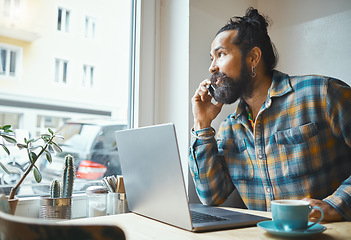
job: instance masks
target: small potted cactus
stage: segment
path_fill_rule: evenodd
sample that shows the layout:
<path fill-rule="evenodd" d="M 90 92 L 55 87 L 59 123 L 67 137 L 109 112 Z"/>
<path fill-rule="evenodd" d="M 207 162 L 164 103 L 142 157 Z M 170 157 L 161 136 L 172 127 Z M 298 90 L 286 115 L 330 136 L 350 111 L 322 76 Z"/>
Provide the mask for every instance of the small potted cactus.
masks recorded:
<path fill-rule="evenodd" d="M 71 201 L 73 189 L 75 175 L 74 158 L 70 155 L 65 156 L 65 163 L 62 176 L 62 184 L 57 180 L 53 180 L 50 187 L 50 196 L 41 197 L 41 204 L 39 217 L 42 218 L 71 219 Z"/>

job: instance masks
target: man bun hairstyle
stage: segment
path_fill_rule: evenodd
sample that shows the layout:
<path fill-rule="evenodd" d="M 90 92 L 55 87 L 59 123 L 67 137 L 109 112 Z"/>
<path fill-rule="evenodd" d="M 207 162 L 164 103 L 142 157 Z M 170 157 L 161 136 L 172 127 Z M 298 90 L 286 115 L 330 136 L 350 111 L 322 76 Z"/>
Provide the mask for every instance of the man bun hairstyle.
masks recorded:
<path fill-rule="evenodd" d="M 255 47 L 259 47 L 262 52 L 262 57 L 265 67 L 266 73 L 271 74 L 277 63 L 278 59 L 278 54 L 274 45 L 271 41 L 267 31 L 267 27 L 271 24 L 269 18 L 265 16 L 260 14 L 257 9 L 251 7 L 246 10 L 245 16 L 241 17 L 234 17 L 229 20 L 228 23 L 217 32 L 216 36 L 220 33 L 224 31 L 235 30 L 238 32 L 236 36 L 233 40 L 233 44 L 237 45 L 240 49 L 243 57 L 247 55 L 250 50 Z"/>

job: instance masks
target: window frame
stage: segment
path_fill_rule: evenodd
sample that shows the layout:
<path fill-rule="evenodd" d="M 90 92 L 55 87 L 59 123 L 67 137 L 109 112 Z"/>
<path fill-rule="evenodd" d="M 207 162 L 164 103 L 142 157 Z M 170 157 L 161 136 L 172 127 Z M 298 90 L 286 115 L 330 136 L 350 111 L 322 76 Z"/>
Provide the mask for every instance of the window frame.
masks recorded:
<path fill-rule="evenodd" d="M 25 196 L 20 196 L 21 200 L 18 205 L 18 209 L 15 211 L 19 215 L 23 215 L 37 217 L 38 211 L 35 211 L 39 197 L 35 195 Z M 57 83 L 55 80 L 56 70 L 56 60 L 61 61 L 67 61 L 67 72 L 65 84 L 70 84 L 69 77 L 69 69 L 74 67 L 74 62 L 64 58 L 56 56 L 53 56 L 53 62 L 54 68 L 53 79 L 51 82 L 58 84 L 63 83 L 59 79 Z M 135 37 L 134 26 L 131 33 L 132 36 L 131 41 L 132 41 L 131 48 L 131 68 L 134 68 L 135 60 L 137 56 L 136 51 L 138 50 L 133 49 L 135 46 Z M 58 31 L 58 9 L 66 10 L 68 9 L 60 6 L 56 6 L 56 21 L 53 27 L 52 31 L 65 32 L 62 28 Z M 76 212 L 71 214 L 76 215 L 78 211 L 79 217 L 85 217 L 85 204 L 80 204 L 80 207 L 73 208 Z M 135 15 L 136 15 L 135 11 L 136 11 L 135 7 L 138 0 L 131 0 L 131 4 L 133 9 L 132 18 L 134 19 Z M 77 199 L 85 200 L 84 194 L 78 193 L 74 193 L 74 198 Z M 131 75 L 129 79 L 130 85 L 134 85 L 135 78 Z M 131 118 L 130 120 L 129 116 L 127 120 L 129 128 L 133 126 L 131 123 Z M 129 101 L 128 106 L 131 111 L 135 111 L 130 106 L 134 103 L 130 103 L 130 98 L 127 100 Z M 72 11 L 70 11 L 70 23 L 72 23 Z M 134 95 L 130 92 L 133 90 L 129 88 L 130 96 Z M 96 72 L 96 67 L 94 67 L 94 76 Z M 73 30 L 71 28 L 72 24 L 70 24 L 69 30 Z M 133 19 L 132 24 L 133 27 L 135 22 Z M 49 112 L 51 110 L 43 110 Z M 135 70 L 129 70 L 132 72 Z M 81 214 L 82 210 L 84 212 Z M 93 66 L 89 65 L 87 66 Z"/>
<path fill-rule="evenodd" d="M 85 18 L 84 25 L 85 23 L 84 30 L 84 38 L 89 39 L 90 39 L 94 40 L 96 37 L 96 18 L 95 18 L 91 16 L 86 15 Z"/>
<path fill-rule="evenodd" d="M 23 0 L 4 0 L 2 5 L 3 5 L 2 15 L 6 18 L 14 21 L 20 19 L 20 14 L 19 14 L 23 4 Z"/>
<path fill-rule="evenodd" d="M 0 43 L 0 50 L 4 49 L 5 51 L 6 49 L 6 62 L 4 74 L 0 74 L 0 79 L 17 80 L 19 79 L 21 72 L 22 68 L 22 64 L 23 49 L 20 47 L 7 44 L 3 43 Z M 14 63 L 15 67 L 15 72 L 12 76 L 11 71 L 12 58 L 11 54 L 12 52 L 16 53 L 16 58 Z M 1 51 L 0 54 L 0 68 L 2 71 L 2 68 Z"/>
<path fill-rule="evenodd" d="M 56 27 L 56 29 L 58 32 L 69 33 L 70 31 L 70 24 L 71 14 L 71 10 L 68 9 L 63 7 L 58 6 L 57 9 Z M 58 13 L 61 11 L 61 14 Z"/>
<path fill-rule="evenodd" d="M 68 75 L 69 69 L 69 60 L 68 60 L 61 58 L 56 57 L 54 63 L 54 80 L 53 78 L 54 84 L 64 85 L 68 85 L 69 83 L 68 79 L 69 79 Z"/>
<path fill-rule="evenodd" d="M 84 87 L 90 88 L 94 87 L 95 83 L 96 67 L 92 65 L 87 64 L 83 64 L 83 68 L 82 85 Z"/>

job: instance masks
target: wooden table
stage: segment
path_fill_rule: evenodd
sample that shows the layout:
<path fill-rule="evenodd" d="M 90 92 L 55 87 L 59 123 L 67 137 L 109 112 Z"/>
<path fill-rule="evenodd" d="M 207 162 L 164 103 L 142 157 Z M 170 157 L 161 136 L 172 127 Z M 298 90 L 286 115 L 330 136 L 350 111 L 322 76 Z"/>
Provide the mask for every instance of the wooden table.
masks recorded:
<path fill-rule="evenodd" d="M 257 227 L 251 227 L 200 233 L 195 233 L 184 230 L 131 213 L 126 214 L 121 214 L 101 217 L 89 218 L 70 220 L 70 221 L 78 223 L 104 223 L 115 224 L 121 228 L 122 228 L 125 233 L 127 240 L 170 240 L 174 239 L 181 240 L 185 240 L 189 239 L 194 240 L 207 240 L 228 239 L 232 240 L 259 239 L 288 239 L 286 238 L 278 237 L 270 234 L 263 230 Z M 334 223 L 328 223 L 322 224 L 328 229 L 321 233 L 307 238 L 307 239 L 330 240 L 351 240 L 351 222 L 336 222 Z M 226 208 L 226 209 L 250 213 L 271 218 L 271 212 L 265 212 L 230 208 Z"/>

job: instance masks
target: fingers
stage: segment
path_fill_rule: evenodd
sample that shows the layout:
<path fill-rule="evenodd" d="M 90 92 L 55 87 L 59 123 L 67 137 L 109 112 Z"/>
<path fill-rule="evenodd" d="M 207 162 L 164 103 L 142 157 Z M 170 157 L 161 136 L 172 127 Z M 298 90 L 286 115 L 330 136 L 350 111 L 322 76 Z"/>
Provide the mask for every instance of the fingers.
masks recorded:
<path fill-rule="evenodd" d="M 342 221 L 342 215 L 334 208 L 329 204 L 326 202 L 321 200 L 308 198 L 305 198 L 301 200 L 303 200 L 308 201 L 313 208 L 313 206 L 317 206 L 319 207 L 323 210 L 324 216 L 322 221 L 324 222 L 341 221 Z M 309 218 L 311 218 L 309 220 L 314 222 L 318 220 L 320 218 L 321 214 L 317 209 L 313 209 L 310 214 Z"/>
<path fill-rule="evenodd" d="M 206 79 L 200 83 L 199 86 L 195 92 L 194 97 L 193 95 L 193 100 L 197 101 L 201 100 L 202 101 L 206 101 L 211 100 L 212 97 L 210 96 L 207 88 L 206 85 L 211 84 L 211 81 L 207 79 Z"/>

